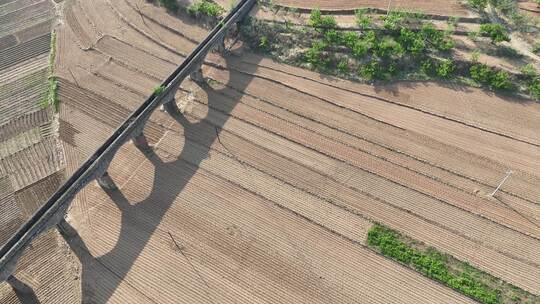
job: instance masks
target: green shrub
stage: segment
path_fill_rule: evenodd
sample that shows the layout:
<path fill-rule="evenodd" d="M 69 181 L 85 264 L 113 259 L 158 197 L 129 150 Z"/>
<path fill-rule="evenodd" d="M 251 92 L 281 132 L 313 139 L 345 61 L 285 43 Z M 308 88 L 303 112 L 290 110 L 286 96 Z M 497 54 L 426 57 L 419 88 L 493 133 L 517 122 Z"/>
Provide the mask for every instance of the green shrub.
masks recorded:
<path fill-rule="evenodd" d="M 369 44 L 366 42 L 362 40 L 358 40 L 360 41 L 356 41 L 352 48 L 352 52 L 353 56 L 359 59 L 363 58 L 368 52 L 370 48 Z"/>
<path fill-rule="evenodd" d="M 528 79 L 533 79 L 537 77 L 538 77 L 538 73 L 532 64 L 527 64 L 521 68 L 521 73 Z"/>
<path fill-rule="evenodd" d="M 404 50 L 400 43 L 395 40 L 390 36 L 385 36 L 375 47 L 375 54 L 380 57 L 397 58 L 401 57 L 403 55 L 404 51 Z"/>
<path fill-rule="evenodd" d="M 342 74 L 348 74 L 349 70 L 349 66 L 348 61 L 347 59 L 343 59 L 338 62 L 337 67 L 338 71 Z"/>
<path fill-rule="evenodd" d="M 431 59 L 427 59 L 423 61 L 422 60 L 420 67 L 420 71 L 423 73 L 428 76 L 432 76 L 435 75 L 435 65 Z"/>
<path fill-rule="evenodd" d="M 371 16 L 367 15 L 367 9 L 358 9 L 355 14 L 356 16 L 356 22 L 358 26 L 362 29 L 366 29 L 370 27 L 371 26 L 373 21 Z"/>
<path fill-rule="evenodd" d="M 485 84 L 489 84 L 492 74 L 491 70 L 487 65 L 483 64 L 476 64 L 472 66 L 471 66 L 469 70 L 470 75 L 472 79 L 479 83 Z"/>
<path fill-rule="evenodd" d="M 414 55 L 418 55 L 424 52 L 426 46 L 425 41 L 421 34 L 412 31 L 406 28 L 401 28 L 400 33 L 398 40 L 405 49 L 410 52 Z"/>
<path fill-rule="evenodd" d="M 433 23 L 425 23 L 422 27 L 420 31 L 421 35 L 423 36 L 425 40 L 429 41 L 436 49 L 443 51 L 448 51 L 454 47 L 454 43 L 448 33 L 443 32 L 436 29 Z"/>
<path fill-rule="evenodd" d="M 510 38 L 507 31 L 505 27 L 500 24 L 487 23 L 485 24 L 481 24 L 480 29 L 480 34 L 487 36 L 489 36 L 492 42 L 493 43 L 497 43 L 505 41 L 510 41 Z"/>
<path fill-rule="evenodd" d="M 316 8 L 311 11 L 309 22 L 309 25 L 315 28 L 324 30 L 329 29 L 335 28 L 337 26 L 337 22 L 333 16 L 322 16 L 320 9 Z"/>
<path fill-rule="evenodd" d="M 478 31 L 469 31 L 467 35 L 469 39 L 473 40 L 471 41 L 476 41 L 478 39 L 479 33 Z"/>
<path fill-rule="evenodd" d="M 385 29 L 390 30 L 396 30 L 402 27 L 402 25 L 405 20 L 407 15 L 405 13 L 398 11 L 391 11 L 387 16 L 383 17 L 384 21 L 383 25 Z"/>
<path fill-rule="evenodd" d="M 532 47 L 532 49 L 533 53 L 538 54 L 536 55 L 540 54 L 540 41 L 535 41 Z"/>
<path fill-rule="evenodd" d="M 472 79 L 479 83 L 487 85 L 494 89 L 500 90 L 504 90 L 512 88 L 513 86 L 508 72 L 501 70 L 497 70 L 490 67 L 484 64 L 476 64 L 470 67 L 469 72 Z"/>
<path fill-rule="evenodd" d="M 352 49 L 354 46 L 360 39 L 359 35 L 355 32 L 351 31 L 352 32 L 348 32 L 343 35 L 342 34 L 342 39 L 341 43 L 348 47 Z"/>
<path fill-rule="evenodd" d="M 334 29 L 328 29 L 330 30 L 326 30 L 324 34 L 325 39 L 328 43 L 335 44 L 340 43 L 338 42 L 342 41 L 341 33 Z"/>
<path fill-rule="evenodd" d="M 373 60 L 366 64 L 360 67 L 359 71 L 359 75 L 364 78 L 368 80 L 382 79 L 383 75 L 381 66 L 379 62 Z"/>
<path fill-rule="evenodd" d="M 471 53 L 471 60 L 473 63 L 477 63 L 479 60 L 480 56 L 480 52 L 476 50 Z"/>
<path fill-rule="evenodd" d="M 533 99 L 540 100 L 540 80 L 536 79 L 533 81 L 531 81 L 528 85 L 529 93 Z"/>
<path fill-rule="evenodd" d="M 489 0 L 468 0 L 468 4 L 474 8 L 475 8 L 482 11 L 487 7 L 488 1 Z"/>
<path fill-rule="evenodd" d="M 267 36 L 261 36 L 259 40 L 259 45 L 258 43 L 259 48 L 263 49 L 264 50 L 268 50 L 270 46 L 269 40 Z"/>
<path fill-rule="evenodd" d="M 222 7 L 208 0 L 203 0 L 189 5 L 187 9 L 187 11 L 190 15 L 198 17 L 199 16 L 203 15 L 213 17 L 220 17 L 225 11 Z"/>
<path fill-rule="evenodd" d="M 502 90 L 507 90 L 512 88 L 513 86 L 511 81 L 510 80 L 510 76 L 508 72 L 501 70 L 494 73 L 490 81 L 490 86 L 495 89 Z"/>
<path fill-rule="evenodd" d="M 322 69 L 326 68 L 329 62 L 328 60 L 323 57 L 323 53 L 327 46 L 327 44 L 323 41 L 315 41 L 312 46 L 312 47 L 308 49 L 305 55 L 305 60 L 315 68 Z"/>
<path fill-rule="evenodd" d="M 436 71 L 437 76 L 441 77 L 442 78 L 447 78 L 451 77 L 455 69 L 455 67 L 453 61 L 449 59 L 442 59 L 437 66 Z"/>
<path fill-rule="evenodd" d="M 376 224 L 368 231 L 367 242 L 369 246 L 377 248 L 382 254 L 409 266 L 415 269 L 430 278 L 437 280 L 466 295 L 483 303 L 492 304 L 497 304 L 501 303 L 499 290 L 491 288 L 464 271 L 457 273 L 451 272 L 448 267 L 448 258 L 442 254 L 432 249 L 423 251 L 415 248 L 400 240 L 401 236 L 396 232 L 381 225 Z"/>

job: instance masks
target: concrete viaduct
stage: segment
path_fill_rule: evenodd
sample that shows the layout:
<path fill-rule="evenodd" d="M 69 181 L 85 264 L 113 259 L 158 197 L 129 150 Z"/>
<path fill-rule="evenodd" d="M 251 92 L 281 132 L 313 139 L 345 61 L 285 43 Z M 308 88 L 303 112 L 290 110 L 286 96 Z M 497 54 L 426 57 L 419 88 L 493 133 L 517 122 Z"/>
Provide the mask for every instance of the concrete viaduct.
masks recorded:
<path fill-rule="evenodd" d="M 49 229 L 55 227 L 65 233 L 66 228 L 65 215 L 75 195 L 90 182 L 96 180 L 101 187 L 109 189 L 115 188 L 115 184 L 109 176 L 107 172 L 110 163 L 121 146 L 130 140 L 141 149 L 149 149 L 143 130 L 146 123 L 156 109 L 163 106 L 168 113 L 178 115 L 178 110 L 174 97 L 184 79 L 189 76 L 192 80 L 199 82 L 203 80 L 201 67 L 207 54 L 214 49 L 223 52 L 225 38 L 227 31 L 242 22 L 254 5 L 257 0 L 242 0 L 230 12 L 162 84 L 161 89 L 156 91 L 117 128 L 104 144 L 100 146 L 94 154 L 80 166 L 72 176 L 50 197 L 48 201 L 33 214 L 0 249 L 0 282 L 7 281 L 17 290 L 26 288 L 12 275 L 22 254 L 35 238 Z"/>

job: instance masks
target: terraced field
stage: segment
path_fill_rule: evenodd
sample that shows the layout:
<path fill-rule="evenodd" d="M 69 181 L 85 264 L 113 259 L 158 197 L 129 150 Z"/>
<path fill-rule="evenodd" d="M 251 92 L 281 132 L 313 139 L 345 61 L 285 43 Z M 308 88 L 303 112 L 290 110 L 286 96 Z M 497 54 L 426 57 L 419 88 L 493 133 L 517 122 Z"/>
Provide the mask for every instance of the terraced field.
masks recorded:
<path fill-rule="evenodd" d="M 58 123 L 51 108 L 39 105 L 48 93 L 47 79 L 51 36 L 55 15 L 55 9 L 52 1 L 18 0 L 0 2 L 0 245 L 4 243 L 19 227 L 61 184 L 64 178 L 64 164 L 62 152 L 56 131 Z M 0 303 L 33 303 L 36 298 L 43 303 L 75 303 L 80 296 L 80 284 L 74 279 L 76 263 L 65 243 L 57 232 L 51 231 L 35 241 L 19 265 L 15 274 L 18 280 L 31 287 L 31 294 L 14 292 L 8 284 L 0 284 Z"/>
<path fill-rule="evenodd" d="M 92 183 L 78 194 L 67 218 L 75 229 L 66 242 L 54 231 L 37 240 L 20 265 L 17 277 L 32 288 L 41 303 L 312 303 L 475 303 L 471 299 L 375 252 L 366 245 L 367 233 L 374 223 L 380 223 L 529 292 L 540 295 L 540 103 L 492 94 L 480 89 L 430 82 L 369 85 L 348 81 L 285 65 L 250 51 L 241 41 L 229 41 L 230 53 L 225 56 L 214 53 L 208 56 L 202 69 L 207 81 L 202 85 L 186 79 L 175 98 L 183 114 L 173 117 L 160 110 L 155 112 L 143 132 L 154 149 L 149 154 L 128 143 L 120 149 L 108 170 L 119 190 L 107 191 Z M 137 108 L 209 32 L 192 17 L 168 14 L 164 9 L 142 0 L 74 0 L 64 3 L 60 24 L 55 28 L 57 51 L 54 70 L 58 78 L 59 114 L 36 104 L 47 92 L 46 79 L 53 3 L 33 0 L 0 1 L 0 213 L 0 244 L 86 159 Z M 475 17 L 457 1 L 393 1 L 392 7 L 419 9 L 431 14 Z M 387 9 L 387 1 L 275 1 L 284 6 L 346 10 L 364 6 Z M 20 303 L 24 298 L 2 283 L 0 297 L 2 303 Z M 509 169 L 514 172 L 494 197 L 489 196 Z M 265 17 L 259 9 L 253 16 Z"/>

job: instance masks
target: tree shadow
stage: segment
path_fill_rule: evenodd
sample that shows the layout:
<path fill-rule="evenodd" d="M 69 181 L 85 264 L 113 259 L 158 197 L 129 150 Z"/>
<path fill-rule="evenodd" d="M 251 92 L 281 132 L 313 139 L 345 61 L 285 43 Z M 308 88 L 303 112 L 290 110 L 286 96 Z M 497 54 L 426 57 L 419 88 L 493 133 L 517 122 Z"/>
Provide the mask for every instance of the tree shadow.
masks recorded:
<path fill-rule="evenodd" d="M 82 281 L 83 303 L 94 303 L 99 304 L 107 302 L 128 273 L 172 204 L 198 170 L 199 165 L 209 154 L 210 147 L 215 140 L 219 140 L 219 132 L 228 119 L 228 115 L 212 116 L 212 124 L 207 121 L 208 116 L 196 122 L 191 122 L 178 112 L 171 116 L 184 128 L 184 145 L 181 152 L 175 160 L 170 162 L 165 162 L 150 150 L 143 149 L 148 159 L 155 167 L 154 179 L 150 195 L 145 199 L 139 202 L 130 202 L 123 193 L 117 190 L 104 190 L 121 211 L 121 226 L 118 240 L 113 249 L 104 255 L 93 259 L 78 233 L 70 226 L 60 229 L 71 248 L 82 263 Z M 109 268 L 105 265 L 114 265 L 114 275 L 107 277 L 106 287 L 95 291 L 100 296 L 93 296 L 95 279 L 100 277 L 98 271 L 99 267 L 91 267 L 97 263 Z M 232 84 L 243 91 L 251 81 L 252 77 L 235 77 L 235 73 L 231 73 L 226 87 Z M 226 114 L 230 113 L 239 101 L 240 95 L 230 101 L 219 106 L 221 112 Z M 215 90 L 205 83 L 199 86 L 210 96 L 219 96 L 223 89 Z M 216 108 L 217 99 L 209 98 L 208 103 L 209 108 Z M 231 64 L 232 56 L 225 56 L 226 67 Z M 132 226 L 135 221 L 137 225 L 137 234 L 135 235 Z M 141 219 L 141 215 L 147 214 L 151 210 L 152 215 Z M 174 178 L 171 178 L 171 169 L 174 173 Z M 257 67 L 252 65 L 253 73 Z M 189 157 L 189 163 L 183 159 Z"/>

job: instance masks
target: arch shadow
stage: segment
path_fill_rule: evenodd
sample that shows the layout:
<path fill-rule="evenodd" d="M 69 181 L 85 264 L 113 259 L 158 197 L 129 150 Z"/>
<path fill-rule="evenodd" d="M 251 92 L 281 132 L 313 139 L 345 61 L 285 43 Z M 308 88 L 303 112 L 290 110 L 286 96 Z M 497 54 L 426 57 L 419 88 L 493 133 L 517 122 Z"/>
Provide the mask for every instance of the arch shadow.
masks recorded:
<path fill-rule="evenodd" d="M 64 223 L 60 231 L 79 260 L 82 265 L 82 283 L 83 303 L 102 304 L 109 300 L 130 270 L 155 231 L 163 218 L 177 197 L 197 172 L 201 162 L 208 157 L 212 143 L 219 139 L 219 133 L 230 116 L 220 115 L 212 118 L 212 123 L 207 122 L 208 115 L 217 108 L 215 104 L 220 101 L 209 97 L 208 104 L 209 110 L 206 117 L 196 122 L 191 122 L 178 112 L 172 117 L 183 127 L 185 140 L 181 153 L 172 162 L 164 162 L 150 150 L 143 149 L 148 158 L 155 168 L 152 190 L 149 196 L 140 202 L 130 202 L 123 193 L 117 190 L 104 190 L 121 211 L 121 227 L 118 240 L 113 249 L 104 255 L 96 258 L 92 257 L 82 239 L 74 228 Z M 242 92 L 249 84 L 254 76 L 242 77 L 235 77 L 235 73 L 231 73 L 225 88 L 234 82 L 234 87 Z M 227 95 L 229 102 L 220 105 L 219 111 L 228 115 L 240 101 L 241 95 L 233 97 Z M 223 89 L 216 90 L 205 83 L 199 86 L 210 96 L 220 96 Z M 98 282 L 104 279 L 99 270 L 104 271 L 110 263 L 115 263 L 113 274 L 106 277 L 107 282 Z M 145 228 L 137 230 L 135 243 L 132 230 L 127 223 L 128 219 Z M 153 211 L 152 216 L 140 221 L 136 219 L 149 210 Z M 225 66 L 229 67 L 232 63 L 234 56 L 230 54 L 225 57 Z M 171 170 L 174 170 L 174 178 L 171 179 Z M 249 65 L 254 72 L 256 65 Z M 189 156 L 189 163 L 183 159 Z"/>

